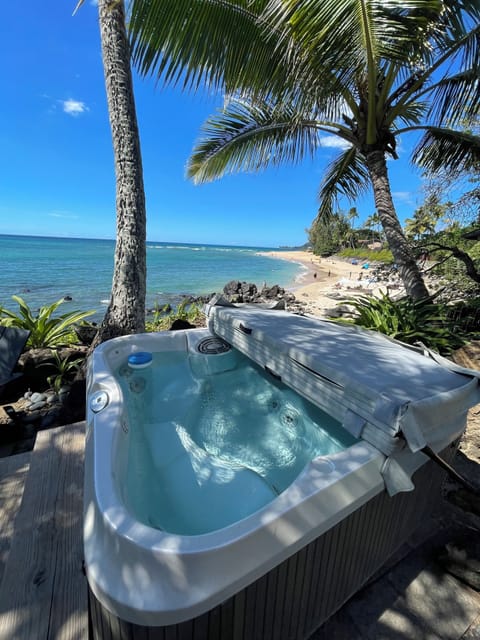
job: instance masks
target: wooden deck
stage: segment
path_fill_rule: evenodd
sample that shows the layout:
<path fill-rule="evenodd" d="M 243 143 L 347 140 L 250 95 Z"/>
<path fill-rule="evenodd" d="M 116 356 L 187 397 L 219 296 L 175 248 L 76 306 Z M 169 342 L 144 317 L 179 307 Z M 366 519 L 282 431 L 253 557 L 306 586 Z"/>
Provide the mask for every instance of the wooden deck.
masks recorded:
<path fill-rule="evenodd" d="M 87 582 L 83 570 L 82 522 L 83 496 L 84 422 L 39 432 L 33 451 L 0 460 L 0 640 L 85 640 L 88 636 Z"/>

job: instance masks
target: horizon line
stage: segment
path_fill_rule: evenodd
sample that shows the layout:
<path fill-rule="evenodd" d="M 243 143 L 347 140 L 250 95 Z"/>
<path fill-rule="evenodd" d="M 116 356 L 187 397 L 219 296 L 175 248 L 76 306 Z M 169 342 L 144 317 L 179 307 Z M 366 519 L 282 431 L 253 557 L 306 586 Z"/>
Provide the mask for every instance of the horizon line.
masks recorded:
<path fill-rule="evenodd" d="M 239 245 L 224 243 L 220 244 L 216 243 L 182 241 L 162 240 L 154 240 L 147 239 L 146 243 L 172 244 L 179 245 L 201 246 L 220 247 L 245 248 L 250 249 L 265 249 L 272 250 L 293 249 L 293 247 L 289 247 L 286 245 L 271 246 L 261 245 Z M 76 236 L 56 236 L 39 234 L 13 233 L 8 233 L 0 232 L 0 236 L 9 237 L 36 238 L 72 240 L 86 240 L 101 241 L 116 242 L 115 238 L 86 237 Z"/>

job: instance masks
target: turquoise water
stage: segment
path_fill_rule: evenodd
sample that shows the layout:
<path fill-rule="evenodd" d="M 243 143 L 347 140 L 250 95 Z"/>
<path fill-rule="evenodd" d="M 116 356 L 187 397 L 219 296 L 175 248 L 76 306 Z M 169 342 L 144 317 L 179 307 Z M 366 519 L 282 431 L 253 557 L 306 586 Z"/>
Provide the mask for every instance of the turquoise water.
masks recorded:
<path fill-rule="evenodd" d="M 71 296 L 73 300 L 62 306 L 64 312 L 69 309 L 95 310 L 97 320 L 102 317 L 108 303 L 113 269 L 114 241 L 106 240 L 12 236 L 0 235 L 0 305 L 17 309 L 10 297 L 15 294 L 22 297 L 34 308 L 51 303 L 65 296 Z M 236 279 L 256 283 L 259 287 L 265 282 L 270 285 L 290 286 L 301 272 L 300 266 L 289 262 L 256 255 L 263 248 L 234 247 L 148 242 L 147 247 L 147 307 L 153 308 L 155 304 L 178 303 L 181 295 L 200 295 L 220 291 L 229 280 Z"/>
<path fill-rule="evenodd" d="M 147 369 L 133 371 L 126 366 L 120 367 L 119 376 L 127 401 L 130 429 L 128 470 L 126 475 L 125 500 L 134 515 L 144 523 L 172 533 L 194 535 L 222 528 L 249 515 L 270 502 L 293 482 L 313 458 L 335 454 L 356 442 L 334 419 L 267 374 L 243 355 L 233 350 L 220 358 L 228 369 L 220 373 L 210 373 L 209 360 L 218 356 L 188 355 L 184 352 L 166 352 L 154 355 L 153 365 Z"/>

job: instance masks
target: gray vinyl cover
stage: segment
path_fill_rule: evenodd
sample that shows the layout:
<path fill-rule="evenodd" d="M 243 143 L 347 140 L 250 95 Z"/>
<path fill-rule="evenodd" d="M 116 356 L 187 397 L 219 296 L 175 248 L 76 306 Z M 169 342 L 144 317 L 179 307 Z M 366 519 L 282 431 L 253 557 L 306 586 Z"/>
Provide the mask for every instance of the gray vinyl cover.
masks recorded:
<path fill-rule="evenodd" d="M 282 311 L 262 309 L 251 305 L 237 306 L 222 306 L 222 300 L 207 306 L 208 325 L 211 332 L 224 339 L 258 364 L 281 378 L 284 383 L 340 421 L 356 438 L 363 438 L 387 456 L 383 471 L 386 488 L 390 494 L 413 489 L 405 447 L 415 454 L 427 445 L 436 451 L 455 439 L 465 428 L 467 410 L 480 401 L 479 372 L 459 367 L 452 362 L 424 349 L 409 346 L 372 331 Z"/>

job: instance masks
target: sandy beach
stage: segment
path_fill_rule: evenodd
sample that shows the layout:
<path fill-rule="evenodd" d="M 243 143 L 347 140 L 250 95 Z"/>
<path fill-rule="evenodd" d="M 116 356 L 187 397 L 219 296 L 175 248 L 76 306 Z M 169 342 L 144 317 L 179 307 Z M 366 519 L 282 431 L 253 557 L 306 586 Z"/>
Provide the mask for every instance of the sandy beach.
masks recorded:
<path fill-rule="evenodd" d="M 334 308 L 339 302 L 334 297 L 347 296 L 378 291 L 378 287 L 369 282 L 368 270 L 363 269 L 361 265 L 357 265 L 333 257 L 321 258 L 309 252 L 308 251 L 280 251 L 262 252 L 262 255 L 269 256 L 274 258 L 287 260 L 301 264 L 305 268 L 305 272 L 299 278 L 296 285 L 289 287 L 298 300 L 307 304 L 307 311 L 313 315 L 324 316 L 326 310 Z"/>

